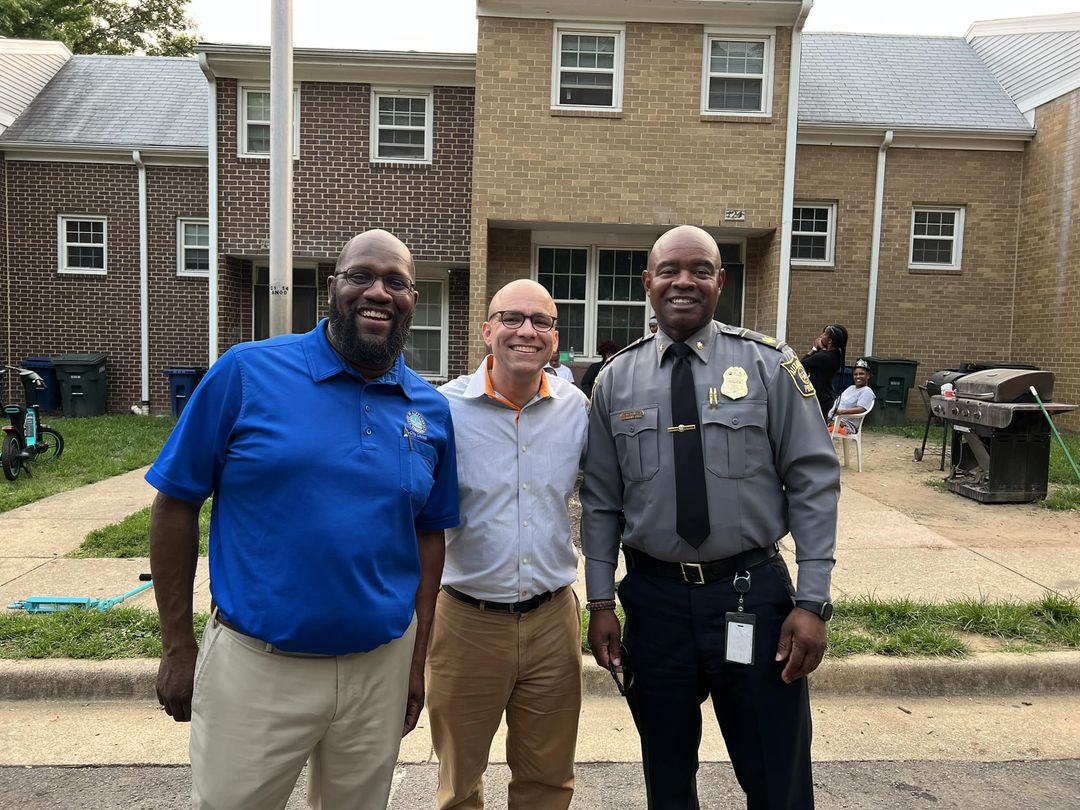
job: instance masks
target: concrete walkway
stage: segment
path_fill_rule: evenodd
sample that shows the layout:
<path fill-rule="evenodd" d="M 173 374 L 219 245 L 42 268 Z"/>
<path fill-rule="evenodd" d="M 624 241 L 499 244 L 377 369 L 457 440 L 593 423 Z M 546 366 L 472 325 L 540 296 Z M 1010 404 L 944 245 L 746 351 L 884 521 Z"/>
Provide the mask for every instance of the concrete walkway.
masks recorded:
<path fill-rule="evenodd" d="M 984 595 L 995 600 L 1033 600 L 1048 591 L 1074 593 L 1080 564 L 1080 534 L 1073 533 L 1051 548 L 1029 549 L 1019 536 L 1014 546 L 988 548 L 953 540 L 873 497 L 872 473 L 844 469 L 845 482 L 858 475 L 859 490 L 845 485 L 841 499 L 834 595 L 838 598 L 872 594 L 880 598 L 910 597 L 924 601 Z M 69 559 L 63 556 L 79 546 L 89 531 L 118 520 L 150 504 L 155 492 L 143 479 L 144 468 L 0 514 L 0 607 L 31 595 L 111 597 L 137 586 L 139 574 L 149 570 L 148 560 Z M 870 694 L 890 693 L 917 695 L 1001 692 L 1019 687 L 1055 689 L 1080 687 L 1080 652 L 1027 655 L 1008 654 L 978 655 L 963 661 L 888 660 L 867 657 L 828 661 L 813 678 L 815 690 Z M 157 662 L 0 661 L 0 699 L 43 697 L 86 699 L 95 697 L 152 696 L 151 685 Z M 608 696 L 613 688 L 606 673 L 589 666 L 585 683 L 591 695 Z M 195 610 L 209 610 L 209 579 L 204 558 L 196 575 Z M 992 523 L 1005 505 L 973 511 L 974 518 Z M 152 589 L 131 600 L 130 604 L 154 610 Z M 794 571 L 793 545 L 788 537 L 781 545 Z M 864 443 L 893 441 L 895 437 L 867 434 Z M 580 571 L 576 587 L 584 600 L 584 588 Z"/>

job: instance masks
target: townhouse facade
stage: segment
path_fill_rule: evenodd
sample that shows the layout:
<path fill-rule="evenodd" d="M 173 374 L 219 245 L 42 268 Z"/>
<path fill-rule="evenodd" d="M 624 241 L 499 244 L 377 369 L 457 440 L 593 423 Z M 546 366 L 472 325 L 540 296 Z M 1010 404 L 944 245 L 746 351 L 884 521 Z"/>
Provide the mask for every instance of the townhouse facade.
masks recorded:
<path fill-rule="evenodd" d="M 921 375 L 965 361 L 1030 361 L 1058 373 L 1057 399 L 1080 402 L 1080 356 L 1073 348 L 1078 296 L 1071 285 L 1078 201 L 1074 171 L 1080 140 L 1080 87 L 1072 53 L 1080 51 L 1080 14 L 975 25 L 966 39 L 803 33 L 809 2 L 596 2 L 584 13 L 569 1 L 479 0 L 477 54 L 433 54 L 296 49 L 295 59 L 293 327 L 304 331 L 326 312 L 326 278 L 344 241 L 364 228 L 385 227 L 413 249 L 421 294 L 407 360 L 434 383 L 467 371 L 485 352 L 478 327 L 493 292 L 512 278 L 532 277 L 550 290 L 560 309 L 560 344 L 583 367 L 606 338 L 624 345 L 644 333 L 650 311 L 639 280 L 651 244 L 667 227 L 688 222 L 715 236 L 728 274 L 716 317 L 808 347 L 825 322 L 842 322 L 850 329 L 849 359 L 867 353 L 918 359 Z M 138 57 L 70 57 L 1 137 L 7 358 L 96 349 L 109 352 L 110 410 L 169 408 L 165 366 L 205 365 L 228 346 L 267 335 L 269 50 L 202 43 L 196 61 Z M 1056 54 L 1041 72 L 1028 68 L 1030 51 Z M 910 397 L 909 416 L 920 415 L 918 397 Z"/>

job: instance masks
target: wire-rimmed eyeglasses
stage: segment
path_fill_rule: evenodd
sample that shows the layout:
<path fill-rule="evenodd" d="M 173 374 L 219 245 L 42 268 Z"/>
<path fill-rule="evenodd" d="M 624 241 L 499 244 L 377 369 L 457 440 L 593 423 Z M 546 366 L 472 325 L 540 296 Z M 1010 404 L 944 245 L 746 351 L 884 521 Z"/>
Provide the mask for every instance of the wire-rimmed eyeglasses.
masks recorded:
<path fill-rule="evenodd" d="M 530 321 L 534 330 L 538 332 L 547 332 L 554 328 L 557 318 L 544 313 L 535 313 L 528 315 L 521 312 L 510 310 L 493 312 L 489 319 L 494 319 L 499 321 L 508 328 L 516 330 L 522 326 L 526 319 Z"/>
<path fill-rule="evenodd" d="M 403 276 L 395 274 L 380 276 L 364 271 L 334 273 L 338 277 L 342 277 L 346 283 L 359 289 L 364 290 L 371 288 L 377 279 L 381 280 L 383 287 L 388 294 L 402 296 L 409 294 L 415 290 L 415 286 L 410 280 Z"/>

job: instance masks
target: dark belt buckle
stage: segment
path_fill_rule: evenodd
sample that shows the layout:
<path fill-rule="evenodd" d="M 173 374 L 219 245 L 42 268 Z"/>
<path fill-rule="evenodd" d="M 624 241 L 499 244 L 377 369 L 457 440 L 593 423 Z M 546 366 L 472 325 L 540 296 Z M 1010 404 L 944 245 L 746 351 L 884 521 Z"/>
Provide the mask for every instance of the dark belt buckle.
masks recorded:
<path fill-rule="evenodd" d="M 696 585 L 704 585 L 705 581 L 703 568 L 700 563 L 682 563 L 681 561 L 680 566 L 683 578 L 686 583 Z M 696 572 L 696 578 L 692 579 L 688 576 L 688 572 Z"/>

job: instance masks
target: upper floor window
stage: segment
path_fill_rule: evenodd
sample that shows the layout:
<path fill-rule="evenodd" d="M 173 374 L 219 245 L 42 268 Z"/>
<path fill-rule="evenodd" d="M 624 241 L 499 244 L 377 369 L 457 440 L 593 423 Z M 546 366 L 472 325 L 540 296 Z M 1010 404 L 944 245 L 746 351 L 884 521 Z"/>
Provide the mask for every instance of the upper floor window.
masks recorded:
<path fill-rule="evenodd" d="M 239 102 L 239 154 L 244 157 L 268 157 L 270 152 L 271 130 L 271 104 L 269 87 L 241 86 Z M 299 89 L 294 88 L 293 99 L 294 107 L 293 158 L 299 157 L 300 113 Z"/>
<path fill-rule="evenodd" d="M 765 116 L 771 114 L 773 46 L 775 37 L 771 35 L 749 36 L 733 36 L 723 33 L 706 33 L 702 91 L 702 113 L 710 114 Z"/>
<path fill-rule="evenodd" d="M 62 273 L 71 273 L 104 275 L 106 271 L 107 249 L 107 218 L 98 216 L 62 216 L 58 219 L 58 271 Z"/>
<path fill-rule="evenodd" d="M 832 266 L 834 252 L 836 207 L 834 203 L 796 202 L 792 214 L 791 260 L 793 264 Z"/>
<path fill-rule="evenodd" d="M 209 272 L 210 260 L 210 250 L 209 223 L 203 219 L 179 219 L 178 223 L 177 246 L 178 266 L 177 270 L 179 275 L 186 276 L 207 276 Z"/>
<path fill-rule="evenodd" d="M 375 89 L 372 93 L 371 140 L 371 160 L 376 161 L 422 163 L 430 163 L 432 159 L 432 91 L 392 91 Z"/>
<path fill-rule="evenodd" d="M 621 109 L 622 98 L 623 50 L 624 29 L 620 26 L 589 26 L 585 28 L 555 26 L 551 101 L 552 107 L 617 111 Z"/>
<path fill-rule="evenodd" d="M 960 270 L 961 261 L 964 215 L 965 207 L 914 207 L 913 212 L 911 233 L 909 267 L 913 269 L 935 269 Z"/>

